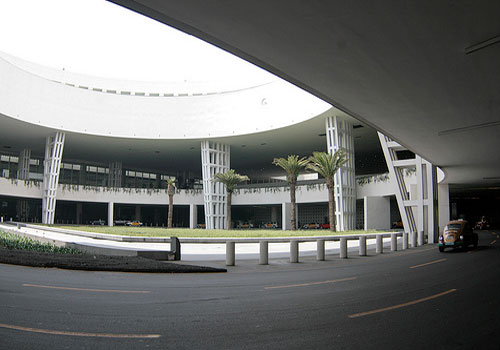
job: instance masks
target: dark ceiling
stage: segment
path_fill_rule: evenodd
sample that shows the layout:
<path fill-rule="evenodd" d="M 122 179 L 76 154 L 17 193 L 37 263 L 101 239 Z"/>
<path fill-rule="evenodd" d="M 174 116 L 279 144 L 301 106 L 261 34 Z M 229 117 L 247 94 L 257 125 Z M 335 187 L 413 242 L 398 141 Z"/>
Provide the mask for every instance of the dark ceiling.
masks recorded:
<path fill-rule="evenodd" d="M 260 66 L 311 92 L 368 125 L 375 127 L 444 169 L 451 183 L 487 184 L 495 178 L 500 178 L 500 141 L 500 102 L 500 2 L 487 0 L 397 1 L 334 0 L 328 1 L 290 1 L 286 0 L 264 1 L 182 0 L 112 0 L 117 3 L 205 40 Z"/>

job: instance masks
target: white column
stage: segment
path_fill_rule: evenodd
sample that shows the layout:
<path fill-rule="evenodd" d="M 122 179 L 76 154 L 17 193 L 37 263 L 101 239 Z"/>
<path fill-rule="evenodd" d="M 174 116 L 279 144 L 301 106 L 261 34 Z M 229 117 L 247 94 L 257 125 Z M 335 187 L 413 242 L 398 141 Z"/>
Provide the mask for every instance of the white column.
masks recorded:
<path fill-rule="evenodd" d="M 108 226 L 112 227 L 114 224 L 114 204 L 113 202 L 109 202 L 108 205 Z"/>
<path fill-rule="evenodd" d="M 439 235 L 439 193 L 437 181 L 437 167 L 426 161 L 427 169 L 427 182 L 426 180 L 427 188 L 427 197 L 428 201 L 427 205 L 428 237 L 427 241 L 429 244 L 436 243 Z"/>
<path fill-rule="evenodd" d="M 20 152 L 19 157 L 17 175 L 17 179 L 24 180 L 29 180 L 30 163 L 31 155 L 31 150 L 29 149 L 24 149 L 24 150 Z"/>
<path fill-rule="evenodd" d="M 206 229 L 225 229 L 227 212 L 227 195 L 225 186 L 219 182 L 214 182 L 213 179 L 216 173 L 226 173 L 230 168 L 230 146 L 226 144 L 205 140 L 201 142 L 202 170 L 205 216 Z"/>
<path fill-rule="evenodd" d="M 83 206 L 81 202 L 77 202 L 79 203 L 76 203 L 76 224 L 82 224 L 82 216 Z"/>
<path fill-rule="evenodd" d="M 450 214 L 449 191 L 449 187 L 448 183 L 442 183 L 438 185 L 438 196 L 439 216 L 438 214 L 439 222 L 439 229 L 438 236 L 444 227 L 450 220 Z"/>
<path fill-rule="evenodd" d="M 195 204 L 190 204 L 189 209 L 190 215 L 189 219 L 190 224 L 189 225 L 190 229 L 192 229 L 196 228 L 197 224 L 197 216 L 198 214 L 197 209 L 197 205 Z"/>
<path fill-rule="evenodd" d="M 356 225 L 356 192 L 355 169 L 354 148 L 353 125 L 346 118 L 334 116 L 326 118 L 327 149 L 330 154 L 340 149 L 344 151 L 348 160 L 344 167 L 338 170 L 335 176 L 334 182 L 335 186 L 335 210 L 337 230 L 340 231 L 355 229 Z"/>
<path fill-rule="evenodd" d="M 290 214 L 291 203 L 282 203 L 282 230 L 291 230 L 291 212 Z"/>
<path fill-rule="evenodd" d="M 110 187 L 122 187 L 122 162 L 113 162 L 109 164 L 108 185 Z"/>
<path fill-rule="evenodd" d="M 364 218 L 365 230 L 375 229 L 378 230 L 385 230 L 391 228 L 390 215 L 390 199 L 387 197 L 370 197 L 364 196 Z"/>
<path fill-rule="evenodd" d="M 416 199 L 415 197 L 417 210 L 416 220 L 417 232 L 425 231 L 425 227 L 424 202 L 424 178 L 425 170 L 423 161 L 420 156 L 416 155 L 415 160 L 416 158 L 416 176 L 417 184 Z"/>
<path fill-rule="evenodd" d="M 65 134 L 61 132 L 57 132 L 54 136 L 48 136 L 46 140 L 44 167 L 44 172 L 42 206 L 42 223 L 47 224 L 53 224 L 54 222 L 56 203 L 56 198 L 59 174 L 65 139 Z"/>

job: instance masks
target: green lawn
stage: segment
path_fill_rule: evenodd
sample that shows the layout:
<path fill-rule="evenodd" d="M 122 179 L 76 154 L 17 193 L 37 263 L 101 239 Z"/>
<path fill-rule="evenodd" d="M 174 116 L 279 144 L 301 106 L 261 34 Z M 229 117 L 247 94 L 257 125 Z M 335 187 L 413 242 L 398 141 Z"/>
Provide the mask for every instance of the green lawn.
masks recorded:
<path fill-rule="evenodd" d="M 284 231 L 280 229 L 273 229 L 263 230 L 257 229 L 243 230 L 212 230 L 198 229 L 176 228 L 171 229 L 152 227 L 136 227 L 116 226 L 112 227 L 104 226 L 56 226 L 59 228 L 83 231 L 118 235 L 131 236 L 164 237 L 169 237 L 173 236 L 182 237 L 194 237 L 198 238 L 217 237 L 233 238 L 240 237 L 246 238 L 253 237 L 257 238 L 262 237 L 281 237 L 304 236 L 316 236 L 339 235 L 353 234 L 376 233 L 376 230 L 368 231 L 362 230 L 338 232 L 333 233 L 328 230 L 310 230 Z"/>

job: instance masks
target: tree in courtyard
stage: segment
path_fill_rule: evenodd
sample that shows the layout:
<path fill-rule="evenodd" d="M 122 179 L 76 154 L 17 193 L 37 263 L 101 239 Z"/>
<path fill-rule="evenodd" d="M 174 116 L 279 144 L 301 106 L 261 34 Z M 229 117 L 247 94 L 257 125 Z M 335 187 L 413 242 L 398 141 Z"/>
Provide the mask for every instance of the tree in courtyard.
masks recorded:
<path fill-rule="evenodd" d="M 297 178 L 300 171 L 306 167 L 309 161 L 304 157 L 301 158 L 297 155 L 289 155 L 288 158 L 275 158 L 272 163 L 280 167 L 286 171 L 287 175 L 287 179 L 290 186 L 290 191 L 291 207 L 290 211 L 291 217 L 291 226 L 292 230 L 296 230 L 296 203 L 295 194 Z"/>
<path fill-rule="evenodd" d="M 306 168 L 315 172 L 316 172 L 325 178 L 329 195 L 329 222 L 331 231 L 336 231 L 335 212 L 334 181 L 334 177 L 336 173 L 348 160 L 344 151 L 339 149 L 333 153 L 319 152 L 313 152 L 313 155 L 309 157 L 309 163 Z"/>
<path fill-rule="evenodd" d="M 174 178 L 169 178 L 167 181 L 168 186 L 167 191 L 169 198 L 168 220 L 168 228 L 172 228 L 173 226 L 173 197 L 175 193 L 176 188 L 175 185 L 176 179 Z"/>
<path fill-rule="evenodd" d="M 248 181 L 250 179 L 245 175 L 241 175 L 237 173 L 232 169 L 231 169 L 224 173 L 218 173 L 214 175 L 213 181 L 222 183 L 225 185 L 227 192 L 227 210 L 226 225 L 226 229 L 231 229 L 231 206 L 232 194 L 236 185 L 244 181 Z"/>

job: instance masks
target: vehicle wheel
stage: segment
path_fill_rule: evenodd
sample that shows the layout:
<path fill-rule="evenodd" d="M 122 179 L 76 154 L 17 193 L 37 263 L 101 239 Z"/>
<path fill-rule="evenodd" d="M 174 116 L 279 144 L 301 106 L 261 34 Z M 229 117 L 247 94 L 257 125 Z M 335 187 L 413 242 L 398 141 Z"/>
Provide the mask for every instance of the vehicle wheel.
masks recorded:
<path fill-rule="evenodd" d="M 444 252 L 444 250 L 445 248 L 441 246 L 439 247 L 438 247 L 440 252 Z"/>

